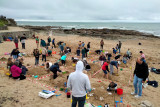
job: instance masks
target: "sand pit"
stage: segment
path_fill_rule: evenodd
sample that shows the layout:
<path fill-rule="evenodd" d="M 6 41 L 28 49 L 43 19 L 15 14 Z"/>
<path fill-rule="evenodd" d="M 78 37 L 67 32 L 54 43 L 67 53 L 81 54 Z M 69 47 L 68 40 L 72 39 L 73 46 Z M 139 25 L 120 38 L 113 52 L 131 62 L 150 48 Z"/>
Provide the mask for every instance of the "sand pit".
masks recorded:
<path fill-rule="evenodd" d="M 68 46 L 72 48 L 72 54 L 67 55 L 66 66 L 62 66 L 60 61 L 60 68 L 63 72 L 68 71 L 66 74 L 58 73 L 58 79 L 53 80 L 52 72 L 47 73 L 44 68 L 38 67 L 35 68 L 34 65 L 35 60 L 32 54 L 33 50 L 36 46 L 34 39 L 28 39 L 26 42 L 26 49 L 22 50 L 20 46 L 20 50 L 28 54 L 27 56 L 24 56 L 24 65 L 30 64 L 32 66 L 27 73 L 27 75 L 38 75 L 38 78 L 30 77 L 27 77 L 28 79 L 21 81 L 17 81 L 9 78 L 2 72 L 3 68 L 0 68 L 0 92 L 2 93 L 0 96 L 0 106 L 5 107 L 10 107 L 11 104 L 14 107 L 42 107 L 44 106 L 49 107 L 53 106 L 58 107 L 70 107 L 71 105 L 70 99 L 66 99 L 66 95 L 63 90 L 63 92 L 57 91 L 56 95 L 57 93 L 62 95 L 57 97 L 54 96 L 46 100 L 38 96 L 38 92 L 44 89 L 48 90 L 48 87 L 56 88 L 58 90 L 61 88 L 65 88 L 63 83 L 67 81 L 67 76 L 76 69 L 72 65 L 71 57 L 77 57 L 75 53 L 78 45 L 78 41 L 83 41 L 87 44 L 89 39 L 91 43 L 91 52 L 88 56 L 87 61 L 91 66 L 91 71 L 86 72 L 90 78 L 91 86 L 96 89 L 89 93 L 94 93 L 92 97 L 88 95 L 89 99 L 86 101 L 96 105 L 100 105 L 104 106 L 107 102 L 111 107 L 113 107 L 114 103 L 114 94 L 111 95 L 110 96 L 106 90 L 111 80 L 118 84 L 118 88 L 122 88 L 124 91 L 123 95 L 120 96 L 116 94 L 115 95 L 116 100 L 120 101 L 120 97 L 123 97 L 124 107 L 127 107 L 128 104 L 132 107 L 139 107 L 139 102 L 146 100 L 150 101 L 155 107 L 159 107 L 160 105 L 159 103 L 157 103 L 160 96 L 159 88 L 155 88 L 151 86 L 143 89 L 143 95 L 141 99 L 136 99 L 130 94 L 133 90 L 133 73 L 135 66 L 135 60 L 139 56 L 139 51 L 142 50 L 146 55 L 146 60 L 149 66 L 149 67 L 153 67 L 158 68 L 160 63 L 160 58 L 159 54 L 160 52 L 159 48 L 160 44 L 158 39 L 136 39 L 122 40 L 122 56 L 126 52 L 129 47 L 133 55 L 132 59 L 127 62 L 127 64 L 122 63 L 119 67 L 119 76 L 110 76 L 110 81 L 104 78 L 103 77 L 103 72 L 101 68 L 99 61 L 94 63 L 92 62 L 98 60 L 99 56 L 95 54 L 94 50 L 99 49 L 99 42 L 102 38 L 97 38 L 83 37 L 75 35 L 65 36 L 58 36 L 54 35 L 54 39 L 55 37 L 57 42 L 61 40 L 64 40 Z M 13 42 L 5 42 L 0 45 L 1 52 L 0 50 L 0 57 L 2 57 L 6 51 L 11 52 L 14 47 Z M 112 53 L 112 49 L 118 42 L 118 40 L 104 40 L 105 44 L 104 47 L 104 51 L 109 51 L 107 52 Z M 47 57 L 48 62 L 55 63 L 60 58 L 59 51 L 59 47 L 52 50 L 57 52 L 51 56 Z M 160 82 L 159 75 L 155 74 L 151 72 L 149 76 L 150 80 L 155 80 Z M 47 41 L 47 36 L 44 36 L 44 33 L 38 33 L 39 37 Z M 90 77 L 99 70 L 100 70 L 100 72 L 93 78 Z M 6 67 L 6 63 L 0 63 L 0 67 Z M 138 44 L 140 41 L 143 45 L 139 46 Z M 40 58 L 40 65 L 45 62 L 41 62 L 41 55 Z M 100 97 L 103 97 L 103 100 L 100 100 Z M 116 74 L 116 68 L 115 71 Z"/>

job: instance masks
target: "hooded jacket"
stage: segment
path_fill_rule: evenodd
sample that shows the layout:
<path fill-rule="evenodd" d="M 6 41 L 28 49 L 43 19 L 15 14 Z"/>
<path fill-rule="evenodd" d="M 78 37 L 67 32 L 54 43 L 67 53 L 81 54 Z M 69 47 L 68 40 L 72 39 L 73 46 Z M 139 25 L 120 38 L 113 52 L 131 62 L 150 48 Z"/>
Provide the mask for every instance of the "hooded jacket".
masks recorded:
<path fill-rule="evenodd" d="M 15 65 L 14 64 L 11 68 L 12 77 L 19 77 L 22 72 L 22 70 L 18 67 Z"/>
<path fill-rule="evenodd" d="M 67 88 L 71 89 L 72 91 L 72 95 L 75 97 L 84 97 L 86 95 L 86 91 L 91 89 L 91 87 L 89 79 L 87 75 L 83 73 L 83 71 L 84 65 L 82 61 L 78 61 L 76 65 L 76 71 L 70 74 L 69 77 L 67 84 Z"/>

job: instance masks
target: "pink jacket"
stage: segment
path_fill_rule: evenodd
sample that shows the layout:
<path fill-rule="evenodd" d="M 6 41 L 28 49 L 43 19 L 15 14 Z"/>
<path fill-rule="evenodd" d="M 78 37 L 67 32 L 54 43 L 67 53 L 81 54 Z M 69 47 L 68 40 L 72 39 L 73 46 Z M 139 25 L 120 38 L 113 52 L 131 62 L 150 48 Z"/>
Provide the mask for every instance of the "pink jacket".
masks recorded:
<path fill-rule="evenodd" d="M 102 66 L 102 70 L 106 70 L 106 66 L 108 66 L 108 64 L 109 63 L 105 62 L 104 63 Z"/>
<path fill-rule="evenodd" d="M 22 72 L 22 70 L 18 67 L 15 65 L 14 64 L 11 68 L 12 77 L 19 77 Z"/>

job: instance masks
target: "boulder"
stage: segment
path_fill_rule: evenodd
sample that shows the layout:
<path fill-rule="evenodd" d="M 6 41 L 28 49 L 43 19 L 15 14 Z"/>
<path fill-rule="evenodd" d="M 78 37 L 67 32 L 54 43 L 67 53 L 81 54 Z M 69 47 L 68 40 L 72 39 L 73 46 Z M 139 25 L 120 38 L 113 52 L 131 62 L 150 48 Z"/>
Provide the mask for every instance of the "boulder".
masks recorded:
<path fill-rule="evenodd" d="M 151 104 L 152 103 L 147 100 L 141 102 L 141 107 L 153 107 L 153 105 Z"/>

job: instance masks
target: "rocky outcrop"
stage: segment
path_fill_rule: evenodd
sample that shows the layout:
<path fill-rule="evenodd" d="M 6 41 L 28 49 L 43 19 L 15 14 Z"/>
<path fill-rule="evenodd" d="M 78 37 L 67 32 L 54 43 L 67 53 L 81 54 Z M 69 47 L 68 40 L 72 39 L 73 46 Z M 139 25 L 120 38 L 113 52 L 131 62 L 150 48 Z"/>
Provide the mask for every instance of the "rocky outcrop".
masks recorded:
<path fill-rule="evenodd" d="M 24 28 L 26 29 L 35 30 L 33 31 L 41 30 L 45 30 L 43 31 L 54 29 L 54 28 L 59 29 L 61 27 L 48 26 L 30 26 L 27 25 L 23 26 L 19 26 Z"/>
<path fill-rule="evenodd" d="M 136 31 L 132 30 L 126 30 L 114 29 L 110 29 L 104 28 L 106 29 L 66 29 L 62 30 L 65 32 L 63 33 L 70 34 L 75 34 L 83 36 L 87 36 L 100 37 L 104 38 L 109 37 L 113 37 L 113 36 L 117 37 L 115 36 L 120 35 L 126 36 L 124 35 L 130 36 L 128 35 L 135 36 L 139 36 L 152 37 L 156 37 L 152 34 L 149 34 Z"/>
<path fill-rule="evenodd" d="M 11 26 L 17 26 L 17 24 L 15 20 L 11 18 L 6 18 L 6 17 L 1 15 L 0 17 L 0 21 L 5 23 L 4 24 L 4 25 Z"/>
<path fill-rule="evenodd" d="M 17 24 L 15 20 L 10 18 L 7 19 L 8 23 L 7 25 L 10 26 L 17 26 Z"/>

